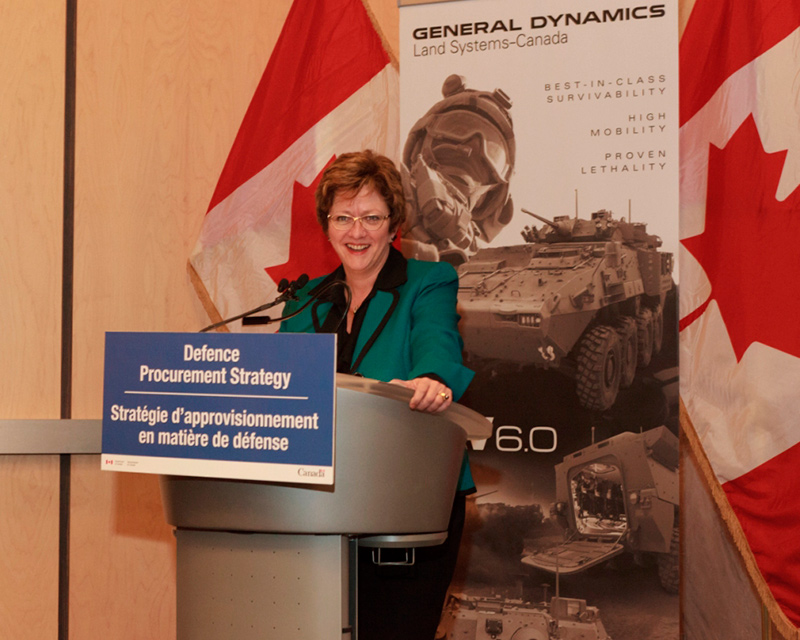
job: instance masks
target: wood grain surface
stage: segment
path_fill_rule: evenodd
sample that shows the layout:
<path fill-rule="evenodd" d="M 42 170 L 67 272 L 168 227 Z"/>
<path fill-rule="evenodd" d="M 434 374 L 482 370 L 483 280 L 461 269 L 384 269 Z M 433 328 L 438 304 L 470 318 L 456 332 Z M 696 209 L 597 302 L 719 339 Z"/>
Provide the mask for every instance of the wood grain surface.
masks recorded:
<path fill-rule="evenodd" d="M 100 468 L 100 456 L 72 456 L 69 615 L 70 638 L 84 640 L 101 638 L 128 639 L 169 639 L 175 637 L 175 544 L 172 529 L 164 522 L 157 477 L 152 475 L 103 472 Z"/>
<path fill-rule="evenodd" d="M 0 638 L 18 640 L 56 640 L 58 629 L 58 559 L 59 537 L 59 456 L 0 456 Z"/>
<path fill-rule="evenodd" d="M 62 206 L 64 103 L 65 18 L 64 3 L 60 0 L 32 0 L 28 2 L 0 0 L 0 38 L 4 53 L 0 58 L 0 166 L 0 362 L 0 414 L 4 418 L 58 418 L 60 405 L 60 361 Z"/>
<path fill-rule="evenodd" d="M 65 12 L 63 0 L 0 0 L 0 38 L 4 52 L 0 59 L 0 202 L 0 417 L 9 419 L 58 418 L 60 409 L 60 366 L 62 198 L 63 165 Z M 58 627 L 58 524 L 59 461 L 57 456 L 0 456 L 0 637 L 21 640 L 56 640 Z"/>

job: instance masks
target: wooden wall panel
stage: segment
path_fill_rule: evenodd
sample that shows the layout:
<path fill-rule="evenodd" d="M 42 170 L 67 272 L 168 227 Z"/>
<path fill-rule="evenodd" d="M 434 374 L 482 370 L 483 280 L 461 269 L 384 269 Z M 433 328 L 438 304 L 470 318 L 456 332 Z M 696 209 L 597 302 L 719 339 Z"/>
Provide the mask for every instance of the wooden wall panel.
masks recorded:
<path fill-rule="evenodd" d="M 56 640 L 58 628 L 59 458 L 55 456 L 0 456 L 0 638 L 18 640 Z"/>
<path fill-rule="evenodd" d="M 75 417 L 99 417 L 101 410 L 103 335 L 108 330 L 195 331 L 206 324 L 206 318 L 187 277 L 186 264 L 197 237 L 202 219 L 229 149 L 289 7 L 289 0 L 230 4 L 219 1 L 155 0 L 124 4 L 89 0 L 80 3 L 78 23 L 78 101 L 76 171 L 76 218 L 74 408 Z"/>
<path fill-rule="evenodd" d="M 28 2 L 0 0 L 0 38 L 4 53 L 0 58 L 0 129 L 0 284 L 0 363 L 0 418 L 58 418 L 60 403 L 60 355 L 62 200 L 64 105 L 65 13 L 63 0 L 32 0 Z"/>
<path fill-rule="evenodd" d="M 5 55 L 0 56 L 0 133 L 0 297 L 0 390 L 0 419 L 60 417 L 60 373 L 62 172 L 64 113 L 65 10 L 63 0 L 0 0 L 0 37 Z M 18 457 L 0 455 L 0 637 L 21 640 L 56 640 L 58 623 L 58 516 L 59 467 L 57 456 Z"/>
<path fill-rule="evenodd" d="M 207 320 L 189 282 L 185 268 L 216 181 L 290 5 L 289 0 L 240 3 L 183 0 L 168 2 L 149 0 L 133 4 L 81 0 L 78 21 L 78 115 L 77 119 L 75 337 L 73 412 L 76 418 L 101 416 L 103 333 L 108 330 L 197 330 Z M 174 540 L 165 522 L 154 477 L 100 472 L 98 458 L 89 458 L 73 466 L 70 603 L 70 639 L 91 640 L 102 635 L 119 639 L 174 638 Z"/>
<path fill-rule="evenodd" d="M 682 37 L 694 6 L 696 0 L 679 0 L 679 36 Z"/>
<path fill-rule="evenodd" d="M 399 17 L 398 2 L 395 0 L 364 0 L 365 5 L 372 16 L 374 21 L 377 25 L 390 51 L 389 52 L 395 59 L 399 59 Z"/>
<path fill-rule="evenodd" d="M 175 637 L 175 589 L 174 538 L 171 530 L 164 524 L 157 477 L 152 475 L 104 472 L 100 470 L 100 457 L 92 455 L 72 457 L 71 516 L 73 527 L 70 543 L 69 638 L 76 640 L 95 640 L 99 638 L 112 638 L 116 640 L 165 640 Z"/>

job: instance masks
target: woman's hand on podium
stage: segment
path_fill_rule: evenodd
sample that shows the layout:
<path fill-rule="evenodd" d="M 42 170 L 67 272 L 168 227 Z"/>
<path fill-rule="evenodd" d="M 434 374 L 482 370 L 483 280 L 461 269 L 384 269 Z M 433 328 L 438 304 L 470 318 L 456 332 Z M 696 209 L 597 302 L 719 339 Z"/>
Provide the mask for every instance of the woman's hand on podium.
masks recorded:
<path fill-rule="evenodd" d="M 433 413 L 440 413 L 449 407 L 452 403 L 452 390 L 440 381 L 429 377 L 419 377 L 411 380 L 404 380 L 394 379 L 390 381 L 393 384 L 397 384 L 413 390 L 414 394 L 409 403 L 410 409 L 418 411 Z"/>

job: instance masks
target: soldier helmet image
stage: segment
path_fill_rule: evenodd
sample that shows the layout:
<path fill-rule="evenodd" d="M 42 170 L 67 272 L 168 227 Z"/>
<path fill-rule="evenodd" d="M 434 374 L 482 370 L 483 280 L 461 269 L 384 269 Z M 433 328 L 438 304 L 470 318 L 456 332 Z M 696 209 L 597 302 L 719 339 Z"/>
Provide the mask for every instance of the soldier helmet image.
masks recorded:
<path fill-rule="evenodd" d="M 477 240 L 490 241 L 511 219 L 513 207 L 509 192 L 509 183 L 515 164 L 515 144 L 509 98 L 500 88 L 491 92 L 468 89 L 462 76 L 451 75 L 444 82 L 442 89 L 443 99 L 434 105 L 410 130 L 404 149 L 402 169 L 409 209 L 404 234 L 404 252 L 415 257 L 446 261 L 460 265 L 478 250 Z"/>

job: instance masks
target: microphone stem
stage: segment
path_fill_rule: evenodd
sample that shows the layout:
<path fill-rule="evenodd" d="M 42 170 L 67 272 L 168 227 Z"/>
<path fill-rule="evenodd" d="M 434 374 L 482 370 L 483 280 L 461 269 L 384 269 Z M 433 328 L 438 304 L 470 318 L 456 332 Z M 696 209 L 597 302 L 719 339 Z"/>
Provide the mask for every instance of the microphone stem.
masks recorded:
<path fill-rule="evenodd" d="M 258 312 L 263 311 L 286 301 L 289 296 L 285 294 L 283 294 L 271 302 L 261 305 L 255 308 L 235 316 L 231 317 L 210 325 L 200 330 L 199 332 L 207 332 L 214 329 Z"/>

